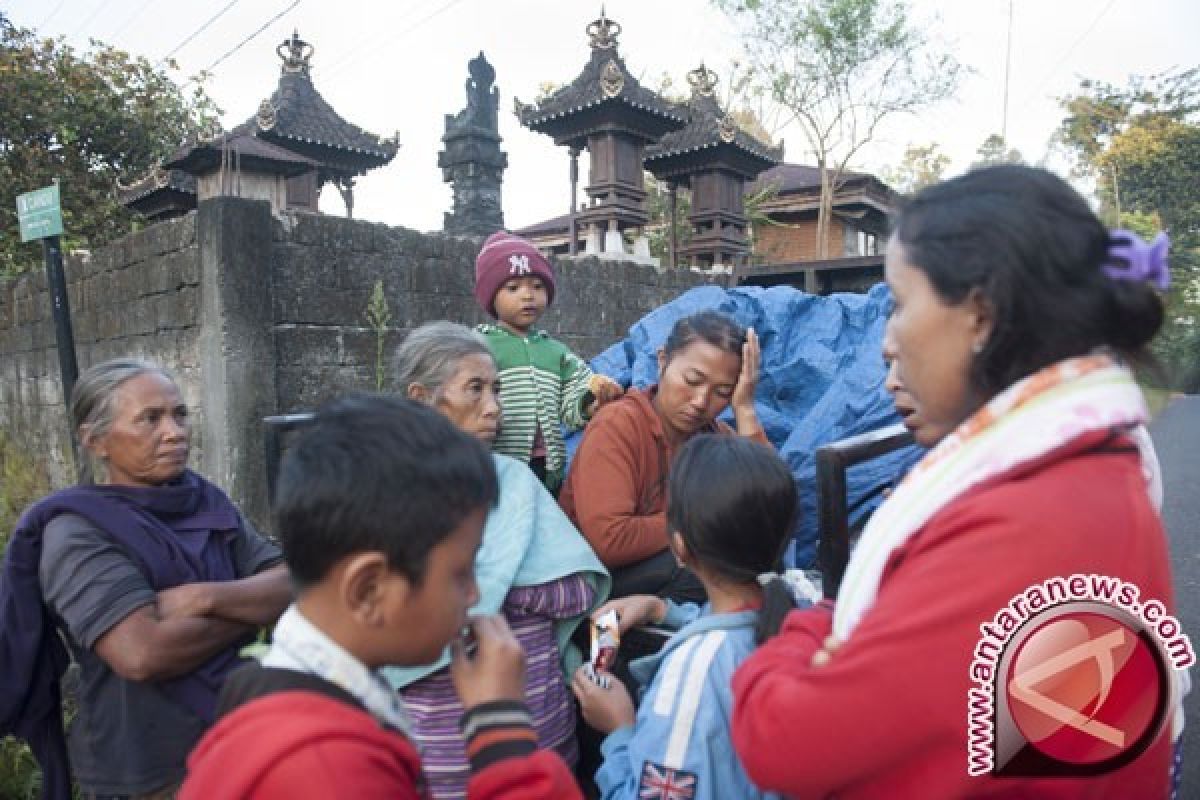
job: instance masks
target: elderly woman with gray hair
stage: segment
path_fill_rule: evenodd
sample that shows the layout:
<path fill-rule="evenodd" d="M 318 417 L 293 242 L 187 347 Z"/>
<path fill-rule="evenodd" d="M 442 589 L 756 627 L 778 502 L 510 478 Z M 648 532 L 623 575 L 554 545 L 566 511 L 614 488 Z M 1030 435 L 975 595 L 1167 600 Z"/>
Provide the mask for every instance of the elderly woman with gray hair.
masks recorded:
<path fill-rule="evenodd" d="M 573 766 L 578 759 L 573 707 L 564 677 L 580 664 L 578 654 L 568 640 L 585 615 L 607 598 L 611 579 L 594 553 L 526 464 L 499 454 L 493 454 L 499 485 L 499 502 L 487 518 L 474 570 L 481 598 L 472 613 L 503 613 L 527 655 L 526 701 L 532 712 L 541 747 L 555 749 Z M 454 323 L 439 320 L 414 330 L 395 353 L 393 379 L 399 392 L 440 411 L 460 429 L 490 445 L 497 433 L 500 418 L 496 366 L 486 341 L 479 334 Z M 449 657 L 422 668 L 396 668 L 384 671 L 402 696 L 410 716 L 432 795 L 437 799 L 466 797 L 468 758 L 457 725 L 463 712 L 448 672 Z"/>
<path fill-rule="evenodd" d="M 71 796 L 58 683 L 68 661 L 63 639 L 80 668 L 79 707 L 69 734 L 70 761 L 85 797 L 170 797 L 183 779 L 188 752 L 213 720 L 218 689 L 259 627 L 272 623 L 290 601 L 290 584 L 278 549 L 255 531 L 221 490 L 187 468 L 190 439 L 188 411 L 175 380 L 162 368 L 143 361 L 119 359 L 95 365 L 80 376 L 71 398 L 71 418 L 84 450 L 97 462 L 99 481 L 56 492 L 25 510 L 7 550 L 0 580 L 0 733 L 13 732 L 29 741 L 43 768 L 43 796 L 57 799 Z"/>

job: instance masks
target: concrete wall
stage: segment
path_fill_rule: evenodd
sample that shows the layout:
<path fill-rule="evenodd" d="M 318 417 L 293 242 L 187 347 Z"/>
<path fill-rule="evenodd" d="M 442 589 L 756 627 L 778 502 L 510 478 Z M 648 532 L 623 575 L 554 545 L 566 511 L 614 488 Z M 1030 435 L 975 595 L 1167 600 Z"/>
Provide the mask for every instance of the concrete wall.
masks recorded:
<path fill-rule="evenodd" d="M 80 369 L 114 356 L 136 355 L 156 360 L 176 372 L 194 415 L 194 467 L 225 488 L 259 525 L 267 523 L 261 417 L 309 408 L 346 390 L 375 388 L 376 335 L 366 321 L 366 311 L 375 283 L 382 280 L 392 319 L 384 339 L 386 360 L 407 331 L 429 320 L 446 318 L 470 324 L 485 319 L 472 295 L 477 238 L 430 234 L 337 217 L 297 212 L 273 219 L 266 202 L 234 198 L 204 200 L 191 215 L 152 226 L 67 265 L 68 289 L 74 317 Z M 44 276 L 32 274 L 0 282 L 0 424 L 33 452 L 44 455 L 56 485 L 68 484 L 72 475 L 52 323 Z M 652 309 L 711 278 L 687 271 L 664 271 L 624 263 L 563 259 L 556 263 L 559 279 L 555 301 L 540 324 L 587 359 L 622 337 L 629 326 Z"/>
<path fill-rule="evenodd" d="M 196 427 L 194 464 L 202 465 L 206 448 L 205 424 L 206 408 L 198 395 L 202 378 L 199 359 L 200 317 L 200 266 L 195 213 L 140 231 L 88 256 L 67 256 L 65 267 L 80 369 L 116 356 L 139 356 L 171 366 L 192 404 Z M 73 475 L 51 307 L 43 270 L 0 282 L 0 424 L 44 461 L 56 486 L 69 483 Z"/>
<path fill-rule="evenodd" d="M 390 354 L 408 330 L 430 320 L 447 319 L 473 324 L 488 319 L 473 297 L 474 261 L 481 239 L 426 233 L 313 214 L 291 214 L 277 230 L 271 267 L 274 287 L 273 333 L 278 361 L 278 406 L 281 412 L 308 408 L 347 387 L 374 389 L 377 336 L 366 321 L 366 309 L 376 281 L 381 279 L 393 322 L 385 340 L 385 354 Z M 588 259 L 556 261 L 557 285 L 555 300 L 539 324 L 588 359 L 625 335 L 629 326 L 654 308 L 707 279 L 690 271 L 658 271 L 650 267 Z"/>

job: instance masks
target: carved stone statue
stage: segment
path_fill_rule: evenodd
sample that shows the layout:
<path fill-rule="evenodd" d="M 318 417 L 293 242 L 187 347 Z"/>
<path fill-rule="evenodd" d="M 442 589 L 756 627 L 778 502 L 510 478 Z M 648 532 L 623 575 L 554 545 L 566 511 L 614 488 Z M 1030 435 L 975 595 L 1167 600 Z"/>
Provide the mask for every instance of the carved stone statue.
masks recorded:
<path fill-rule="evenodd" d="M 494 133 L 498 132 L 497 114 L 499 99 L 498 89 L 494 87 L 495 71 L 481 51 L 479 56 L 468 63 L 469 76 L 466 82 L 467 107 L 455 117 L 455 124 L 461 126 L 474 126 Z"/>
<path fill-rule="evenodd" d="M 480 235 L 486 235 L 503 228 L 501 193 L 502 174 L 507 165 L 507 156 L 500 149 L 501 138 L 498 133 L 498 117 L 499 91 L 494 85 L 495 72 L 482 52 L 468 63 L 469 77 L 466 82 L 466 108 L 457 114 L 445 116 L 444 150 L 439 153 L 439 165 L 443 173 L 443 180 L 452 184 L 453 196 L 453 211 L 445 214 L 444 228 L 447 232 Z"/>

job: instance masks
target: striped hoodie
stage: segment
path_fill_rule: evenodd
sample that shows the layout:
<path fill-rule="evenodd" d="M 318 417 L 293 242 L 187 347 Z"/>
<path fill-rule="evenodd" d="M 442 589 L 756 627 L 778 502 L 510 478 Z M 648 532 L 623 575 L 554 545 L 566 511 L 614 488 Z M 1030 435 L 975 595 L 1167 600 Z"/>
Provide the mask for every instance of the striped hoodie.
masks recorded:
<path fill-rule="evenodd" d="M 540 427 L 546 450 L 546 486 L 553 491 L 562 483 L 567 455 L 561 426 L 573 430 L 581 428 L 587 423 L 586 407 L 592 400 L 589 383 L 593 373 L 586 363 L 563 344 L 542 331 L 533 329 L 523 338 L 500 326 L 484 323 L 476 328 L 487 340 L 497 363 L 502 411 L 500 431 L 493 445 L 494 451 L 528 463 L 531 458 L 536 432 Z"/>

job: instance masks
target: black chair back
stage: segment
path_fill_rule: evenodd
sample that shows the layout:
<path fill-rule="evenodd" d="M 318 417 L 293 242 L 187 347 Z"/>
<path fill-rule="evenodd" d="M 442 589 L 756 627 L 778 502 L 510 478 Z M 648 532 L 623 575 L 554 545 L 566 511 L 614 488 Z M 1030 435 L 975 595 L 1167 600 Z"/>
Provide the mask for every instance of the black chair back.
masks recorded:
<path fill-rule="evenodd" d="M 296 433 L 314 422 L 316 415 L 312 411 L 292 414 L 269 416 L 264 418 L 264 448 L 268 499 L 269 505 L 273 509 L 276 485 L 283 454 L 288 442 Z"/>
<path fill-rule="evenodd" d="M 835 597 L 845 572 L 850 550 L 850 531 L 846 473 L 850 467 L 900 449 L 913 443 L 912 434 L 900 423 L 888 427 L 847 438 L 818 448 L 816 455 L 816 473 L 818 524 L 818 565 L 822 574 L 823 594 L 828 598 Z"/>

